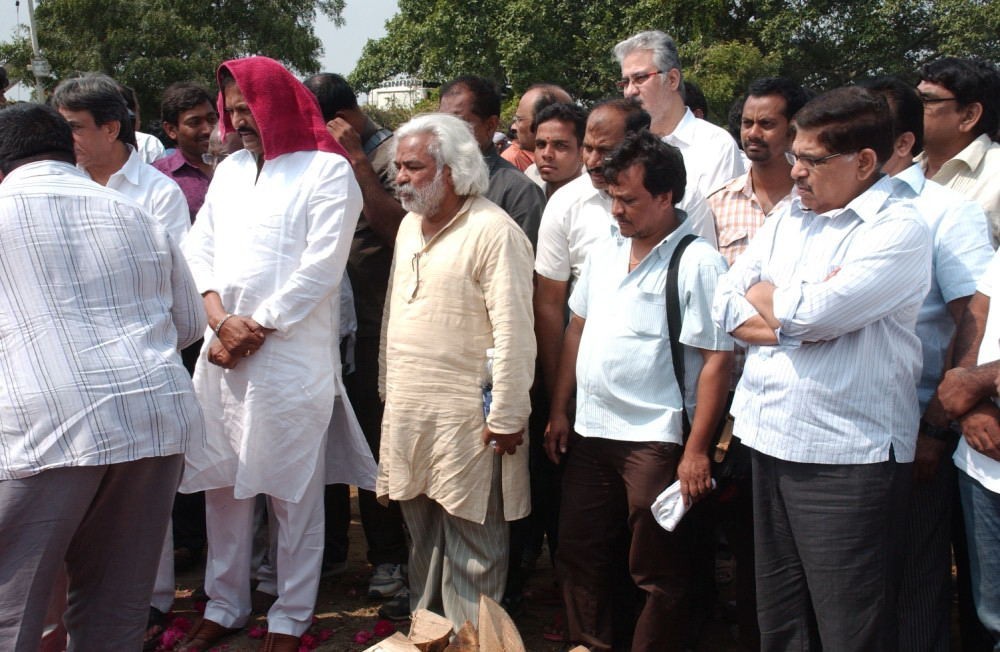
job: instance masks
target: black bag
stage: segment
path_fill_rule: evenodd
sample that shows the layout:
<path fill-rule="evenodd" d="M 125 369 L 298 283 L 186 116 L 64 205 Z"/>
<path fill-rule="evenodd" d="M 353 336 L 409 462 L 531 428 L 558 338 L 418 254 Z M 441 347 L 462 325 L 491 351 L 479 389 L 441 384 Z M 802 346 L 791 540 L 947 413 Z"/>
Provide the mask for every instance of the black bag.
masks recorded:
<path fill-rule="evenodd" d="M 666 284 L 666 301 L 667 321 L 674 371 L 682 401 L 683 439 L 687 441 L 691 428 L 686 409 L 685 394 L 685 369 L 683 345 L 680 341 L 682 319 L 680 306 L 678 273 L 680 260 L 686 248 L 698 236 L 689 234 L 682 238 L 675 248 L 668 265 Z M 731 391 L 727 398 L 724 415 L 717 426 L 709 450 L 712 468 L 712 476 L 719 485 L 730 480 L 749 478 L 751 473 L 751 464 L 749 452 L 732 433 L 734 419 L 728 412 L 734 395 Z"/>

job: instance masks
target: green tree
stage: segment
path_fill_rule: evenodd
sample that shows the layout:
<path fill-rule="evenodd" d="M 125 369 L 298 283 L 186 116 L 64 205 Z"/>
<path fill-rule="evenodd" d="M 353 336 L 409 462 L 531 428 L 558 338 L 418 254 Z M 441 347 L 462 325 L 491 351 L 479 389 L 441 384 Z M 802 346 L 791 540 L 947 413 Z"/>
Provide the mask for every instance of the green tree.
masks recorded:
<path fill-rule="evenodd" d="M 678 41 L 685 73 L 702 85 L 715 116 L 723 117 L 730 102 L 757 76 L 776 74 L 787 75 L 822 90 L 865 76 L 890 73 L 911 75 L 921 63 L 942 55 L 975 56 L 1000 61 L 1000 0 L 670 0 L 637 0 L 627 3 L 616 0 L 510 0 L 504 4 L 469 0 L 399 0 L 399 13 L 388 22 L 386 37 L 368 43 L 350 81 L 362 90 L 369 90 L 395 74 L 406 73 L 434 84 L 465 73 L 485 74 L 508 86 L 515 96 L 533 82 L 548 81 L 562 85 L 577 97 L 588 101 L 614 94 L 618 69 L 610 54 L 618 40 L 645 29 L 658 28 L 672 34 Z"/>
<path fill-rule="evenodd" d="M 225 59 L 261 53 L 279 60 L 301 75 L 317 71 L 322 45 L 312 28 L 318 11 L 340 23 L 345 0 L 46 0 L 38 4 L 36 16 L 40 45 L 50 62 L 55 76 L 49 84 L 85 71 L 101 71 L 136 89 L 146 126 L 158 121 L 160 91 L 174 81 L 191 80 L 214 85 L 214 69 Z M 0 57 L 7 58 L 12 77 L 23 79 L 31 74 L 26 70 L 30 56 L 24 36 L 12 42 L 0 45 Z"/>

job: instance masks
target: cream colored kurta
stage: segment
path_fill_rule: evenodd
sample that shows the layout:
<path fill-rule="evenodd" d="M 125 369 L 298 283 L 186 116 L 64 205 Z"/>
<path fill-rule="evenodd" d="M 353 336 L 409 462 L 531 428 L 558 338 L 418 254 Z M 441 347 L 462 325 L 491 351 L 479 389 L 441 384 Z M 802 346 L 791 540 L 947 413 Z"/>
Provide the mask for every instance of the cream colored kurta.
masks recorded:
<path fill-rule="evenodd" d="M 253 356 L 241 360 L 235 369 L 226 370 L 207 361 L 207 351 L 214 335 L 209 329 L 193 380 L 205 414 L 207 447 L 188 451 L 181 489 L 184 493 L 232 486 L 237 499 L 262 493 L 293 502 L 300 500 L 326 446 L 326 480 L 372 487 L 376 468 L 341 387 L 339 345 L 339 286 L 363 199 L 348 162 L 342 156 L 314 151 L 293 152 L 265 162 L 258 178 L 253 154 L 245 150 L 235 153 L 218 167 L 196 222 L 183 246 L 199 292 L 217 291 L 227 312 L 250 317 L 265 327 L 276 329 Z"/>
<path fill-rule="evenodd" d="M 532 306 L 532 249 L 527 237 L 503 210 L 484 198 L 469 198 L 452 221 L 424 245 L 419 214 L 409 213 L 398 231 L 383 329 L 380 387 L 386 401 L 376 493 L 401 502 L 425 494 L 453 515 L 483 524 L 486 516 L 494 453 L 481 439 L 484 426 L 482 391 L 487 349 L 495 348 L 492 408 L 487 422 L 494 433 L 511 433 L 525 429 L 530 411 L 529 391 L 534 371 L 535 349 Z M 502 457 L 503 514 L 507 520 L 522 518 L 530 512 L 527 433 L 516 454 Z"/>

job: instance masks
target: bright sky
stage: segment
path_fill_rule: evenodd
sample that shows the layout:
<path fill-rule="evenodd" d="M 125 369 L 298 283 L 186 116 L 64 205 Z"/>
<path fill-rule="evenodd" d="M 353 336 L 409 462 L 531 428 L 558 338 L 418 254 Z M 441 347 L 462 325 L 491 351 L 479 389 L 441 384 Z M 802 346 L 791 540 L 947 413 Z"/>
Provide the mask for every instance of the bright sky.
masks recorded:
<path fill-rule="evenodd" d="M 345 24 L 342 28 L 336 28 L 325 16 L 317 20 L 316 31 L 324 46 L 324 53 L 321 59 L 321 71 L 349 74 L 360 57 L 364 44 L 371 38 L 379 38 L 385 34 L 384 24 L 397 10 L 397 0 L 346 0 L 346 7 L 344 12 Z M 22 24 L 28 25 L 27 0 L 20 0 L 20 9 L 17 8 L 17 0 L 0 0 L 0 41 L 9 40 L 18 22 L 18 13 Z M 30 92 L 20 87 L 16 87 L 6 93 L 9 100 L 28 100 Z M 36 5 L 46 0 L 34 0 Z"/>

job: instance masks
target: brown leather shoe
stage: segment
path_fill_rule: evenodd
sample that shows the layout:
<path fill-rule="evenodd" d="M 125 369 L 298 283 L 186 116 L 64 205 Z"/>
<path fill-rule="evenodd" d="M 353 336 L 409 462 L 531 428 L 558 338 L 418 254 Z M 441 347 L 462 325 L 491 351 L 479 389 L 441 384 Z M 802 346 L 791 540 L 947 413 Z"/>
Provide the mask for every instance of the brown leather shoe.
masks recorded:
<path fill-rule="evenodd" d="M 298 652 L 300 645 L 300 638 L 292 635 L 268 632 L 257 652 Z"/>
<path fill-rule="evenodd" d="M 214 647 L 216 643 L 227 636 L 238 632 L 243 628 L 227 628 L 213 621 L 203 618 L 194 625 L 185 638 L 176 648 L 174 652 L 201 652 Z"/>

